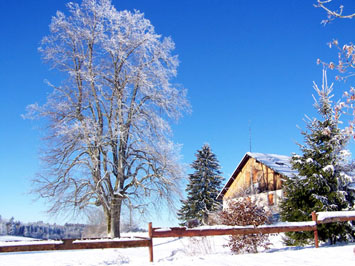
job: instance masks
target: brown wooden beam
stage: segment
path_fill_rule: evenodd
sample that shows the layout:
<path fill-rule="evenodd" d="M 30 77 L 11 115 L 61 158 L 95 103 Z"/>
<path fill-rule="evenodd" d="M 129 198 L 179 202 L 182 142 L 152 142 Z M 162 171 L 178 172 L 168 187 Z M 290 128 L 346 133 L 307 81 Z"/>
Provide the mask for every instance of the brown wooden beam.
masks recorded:
<path fill-rule="evenodd" d="M 318 220 L 317 223 L 320 224 L 336 222 L 354 221 L 355 221 L 355 217 L 333 217 L 331 218 L 326 218 L 322 220 Z"/>
<path fill-rule="evenodd" d="M 35 251 L 58 250 L 64 250 L 87 249 L 93 249 L 114 248 L 122 248 L 145 247 L 149 247 L 151 241 L 149 239 L 135 240 L 127 240 L 121 241 L 123 240 L 99 241 L 95 242 L 91 241 L 85 241 L 70 239 L 65 239 L 62 244 L 40 244 L 26 245 L 22 245 L 0 246 L 0 252 L 12 252 Z M 77 241 L 76 244 L 72 242 Z"/>
<path fill-rule="evenodd" d="M 230 228 L 210 229 L 195 229 L 177 228 L 173 228 L 170 230 L 157 230 L 153 228 L 152 238 L 157 237 L 157 238 L 164 237 L 186 237 L 205 236 L 224 235 L 247 234 L 265 234 L 285 232 L 306 231 L 314 231 L 317 225 L 293 225 L 291 226 L 269 226 L 265 227 L 243 228 L 234 228 L 228 229 Z"/>
<path fill-rule="evenodd" d="M 56 250 L 56 246 L 60 244 L 34 244 L 32 245 L 20 245 L 2 246 L 0 248 L 0 252 L 14 252 L 33 251 L 37 251 L 52 250 Z"/>

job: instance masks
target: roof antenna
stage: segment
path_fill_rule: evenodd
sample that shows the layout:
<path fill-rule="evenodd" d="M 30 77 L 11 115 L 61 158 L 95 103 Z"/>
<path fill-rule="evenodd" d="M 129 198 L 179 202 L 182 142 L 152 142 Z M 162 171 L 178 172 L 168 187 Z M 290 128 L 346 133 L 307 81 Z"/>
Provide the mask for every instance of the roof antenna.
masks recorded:
<path fill-rule="evenodd" d="M 250 119 L 248 125 L 249 123 L 249 149 L 251 153 L 252 151 L 252 141 L 251 126 L 251 122 Z"/>

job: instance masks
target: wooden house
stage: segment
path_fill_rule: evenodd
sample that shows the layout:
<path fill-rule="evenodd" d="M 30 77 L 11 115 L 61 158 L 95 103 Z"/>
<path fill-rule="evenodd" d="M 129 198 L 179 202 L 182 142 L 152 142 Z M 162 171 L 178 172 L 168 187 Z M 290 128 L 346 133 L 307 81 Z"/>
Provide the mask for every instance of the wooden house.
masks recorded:
<path fill-rule="evenodd" d="M 258 204 L 266 207 L 274 213 L 278 213 L 278 205 L 283 195 L 282 188 L 285 178 L 297 175 L 296 171 L 291 169 L 290 161 L 290 157 L 286 156 L 272 154 L 252 153 L 247 152 L 217 197 L 217 199 L 223 200 L 223 208 L 227 208 L 231 200 L 234 200 L 240 197 L 249 197 L 257 200 Z"/>

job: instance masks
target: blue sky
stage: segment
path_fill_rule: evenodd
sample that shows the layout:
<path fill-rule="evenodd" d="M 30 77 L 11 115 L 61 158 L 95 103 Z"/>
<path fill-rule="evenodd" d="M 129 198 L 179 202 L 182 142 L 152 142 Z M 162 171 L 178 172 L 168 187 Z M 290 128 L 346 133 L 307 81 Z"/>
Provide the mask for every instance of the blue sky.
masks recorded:
<path fill-rule="evenodd" d="M 316 64 L 317 57 L 326 60 L 336 60 L 336 51 L 325 45 L 336 37 L 341 44 L 351 41 L 355 20 L 336 21 L 324 27 L 319 22 L 326 17 L 323 11 L 312 6 L 315 1 L 283 0 L 272 1 L 224 0 L 181 0 L 177 1 L 155 0 L 112 0 L 117 9 L 137 9 L 143 12 L 155 27 L 156 31 L 164 36 L 171 36 L 176 45 L 176 51 L 181 62 L 176 81 L 188 89 L 188 95 L 193 111 L 173 126 L 175 142 L 182 143 L 183 163 L 190 164 L 194 159 L 195 152 L 205 143 L 209 143 L 220 161 L 224 177 L 228 178 L 249 147 L 249 124 L 251 129 L 252 151 L 287 155 L 298 151 L 296 141 L 303 141 L 297 125 L 304 127 L 303 118 L 305 113 L 313 117 L 312 81 L 320 83 L 322 68 Z M 43 103 L 50 90 L 44 82 L 45 78 L 53 82 L 60 82 L 57 74 L 41 61 L 37 48 L 41 39 L 47 34 L 50 20 L 57 10 L 65 11 L 65 1 L 54 0 L 12 1 L 0 1 L 0 87 L 1 91 L 0 110 L 0 216 L 26 221 L 62 222 L 65 220 L 46 216 L 44 200 L 33 202 L 34 196 L 29 194 L 30 180 L 40 168 L 39 156 L 43 132 L 38 131 L 38 122 L 23 120 L 20 115 L 25 113 L 26 105 L 37 102 Z M 337 82 L 335 86 L 335 93 L 338 98 L 347 84 Z M 355 2 L 348 0 L 343 2 L 346 9 L 355 10 Z M 173 217 L 168 224 L 175 223 Z"/>

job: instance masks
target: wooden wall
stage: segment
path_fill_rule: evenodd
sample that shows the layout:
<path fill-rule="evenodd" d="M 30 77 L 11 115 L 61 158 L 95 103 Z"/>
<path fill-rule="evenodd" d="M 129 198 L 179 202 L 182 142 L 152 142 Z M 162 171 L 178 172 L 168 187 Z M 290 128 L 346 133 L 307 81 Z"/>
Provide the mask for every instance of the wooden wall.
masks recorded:
<path fill-rule="evenodd" d="M 250 194 L 254 194 L 266 191 L 272 191 L 281 189 L 282 185 L 281 175 L 273 171 L 273 170 L 261 163 L 256 161 L 254 158 L 250 157 L 249 158 L 235 178 L 234 182 L 232 183 L 230 187 L 225 194 L 223 198 L 225 200 L 237 197 L 246 191 Z"/>

